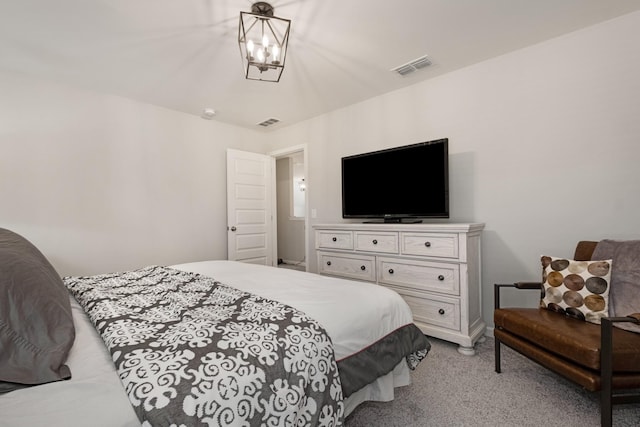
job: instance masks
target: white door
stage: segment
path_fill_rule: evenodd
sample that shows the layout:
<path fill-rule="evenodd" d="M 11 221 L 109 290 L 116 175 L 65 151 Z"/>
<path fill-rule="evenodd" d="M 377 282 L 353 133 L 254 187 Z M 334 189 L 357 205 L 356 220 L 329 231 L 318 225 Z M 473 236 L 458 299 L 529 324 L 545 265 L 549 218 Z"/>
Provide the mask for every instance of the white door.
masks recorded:
<path fill-rule="evenodd" d="M 273 240 L 274 228 L 272 210 L 273 196 L 272 170 L 274 161 L 272 157 L 260 154 L 227 149 L 227 218 L 228 240 L 228 259 L 256 264 L 273 265 Z"/>

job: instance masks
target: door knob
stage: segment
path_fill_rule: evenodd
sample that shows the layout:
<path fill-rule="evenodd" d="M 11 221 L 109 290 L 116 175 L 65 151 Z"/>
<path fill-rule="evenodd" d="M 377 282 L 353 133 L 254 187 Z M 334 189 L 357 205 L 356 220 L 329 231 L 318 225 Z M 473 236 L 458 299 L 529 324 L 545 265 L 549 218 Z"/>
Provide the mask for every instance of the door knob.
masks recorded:
<path fill-rule="evenodd" d="M 229 229 L 234 232 L 238 229 L 234 226 L 233 226 Z"/>

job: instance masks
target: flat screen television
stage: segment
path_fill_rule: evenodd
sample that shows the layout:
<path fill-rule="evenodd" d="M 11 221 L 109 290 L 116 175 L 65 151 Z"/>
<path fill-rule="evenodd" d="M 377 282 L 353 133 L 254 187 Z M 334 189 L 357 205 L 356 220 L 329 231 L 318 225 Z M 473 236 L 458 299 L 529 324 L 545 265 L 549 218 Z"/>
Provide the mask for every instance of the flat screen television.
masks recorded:
<path fill-rule="evenodd" d="M 342 210 L 343 218 L 367 218 L 392 222 L 418 222 L 423 218 L 449 218 L 448 159 L 448 138 L 436 140 L 355 155 L 342 158 Z"/>

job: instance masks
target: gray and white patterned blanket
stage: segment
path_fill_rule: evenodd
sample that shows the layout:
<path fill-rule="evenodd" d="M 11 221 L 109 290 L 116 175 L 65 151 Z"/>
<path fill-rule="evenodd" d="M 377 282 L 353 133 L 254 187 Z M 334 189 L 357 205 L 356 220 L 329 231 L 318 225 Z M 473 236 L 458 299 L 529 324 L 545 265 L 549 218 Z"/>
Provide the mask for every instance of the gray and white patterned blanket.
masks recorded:
<path fill-rule="evenodd" d="M 147 426 L 306 426 L 311 425 L 340 426 L 343 422 L 342 390 L 331 340 L 319 324 L 292 307 L 226 286 L 209 277 L 164 267 L 152 266 L 134 271 L 85 277 L 65 277 L 63 281 L 88 314 L 109 349 L 126 392 L 141 422 Z"/>

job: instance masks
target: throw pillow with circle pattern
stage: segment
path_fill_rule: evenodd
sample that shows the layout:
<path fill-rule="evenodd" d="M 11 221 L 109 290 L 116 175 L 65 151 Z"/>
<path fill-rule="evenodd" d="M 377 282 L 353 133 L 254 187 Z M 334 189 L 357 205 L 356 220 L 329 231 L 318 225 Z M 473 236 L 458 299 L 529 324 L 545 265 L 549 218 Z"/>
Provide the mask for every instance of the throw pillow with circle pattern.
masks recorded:
<path fill-rule="evenodd" d="M 543 269 L 543 293 L 541 301 L 541 307 L 564 314 L 568 316 L 600 325 L 600 318 L 608 316 L 608 300 L 611 271 L 611 260 L 585 261 L 578 261 L 561 258 L 542 256 L 541 261 Z"/>

